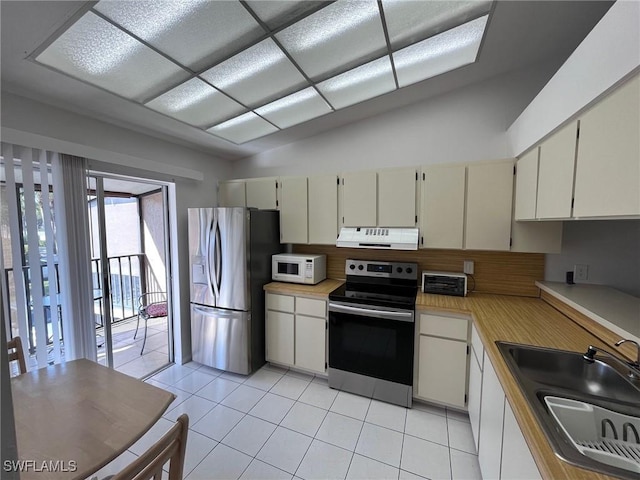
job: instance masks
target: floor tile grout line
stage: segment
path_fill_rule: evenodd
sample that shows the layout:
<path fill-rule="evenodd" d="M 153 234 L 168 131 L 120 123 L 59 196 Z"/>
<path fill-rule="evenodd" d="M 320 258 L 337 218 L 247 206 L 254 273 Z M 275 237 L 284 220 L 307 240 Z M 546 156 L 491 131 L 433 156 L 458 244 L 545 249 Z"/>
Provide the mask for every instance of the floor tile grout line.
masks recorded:
<path fill-rule="evenodd" d="M 354 458 L 358 444 L 359 441 L 362 434 L 362 431 L 364 428 L 366 418 L 371 407 L 371 399 L 369 399 L 369 403 L 363 419 L 362 422 L 362 426 L 361 424 L 360 429 L 352 454 L 347 470 L 345 474 L 345 478 L 347 476 Z M 336 396 L 336 400 L 337 398 L 339 396 Z M 335 398 L 334 401 L 335 403 Z"/>

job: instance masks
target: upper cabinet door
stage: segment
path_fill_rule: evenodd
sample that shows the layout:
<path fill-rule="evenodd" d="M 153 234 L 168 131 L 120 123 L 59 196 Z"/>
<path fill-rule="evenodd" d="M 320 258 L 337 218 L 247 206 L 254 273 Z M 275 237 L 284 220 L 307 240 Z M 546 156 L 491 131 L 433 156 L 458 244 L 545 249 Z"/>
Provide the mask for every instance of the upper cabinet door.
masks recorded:
<path fill-rule="evenodd" d="M 577 135 L 577 122 L 573 122 L 564 127 L 540 145 L 540 151 L 537 202 L 537 217 L 542 219 L 567 218 L 571 216 L 571 204 L 573 193 L 574 170 Z"/>
<path fill-rule="evenodd" d="M 234 180 L 232 181 L 221 181 L 218 185 L 218 206 L 223 207 L 245 207 L 246 203 L 245 182 L 242 180 Z"/>
<path fill-rule="evenodd" d="M 342 174 L 342 205 L 343 225 L 354 227 L 373 227 L 377 225 L 377 176 L 375 171 L 358 172 Z"/>
<path fill-rule="evenodd" d="M 277 209 L 277 178 L 273 177 L 268 177 L 266 178 L 250 179 L 246 180 L 246 206 L 261 209 Z"/>
<path fill-rule="evenodd" d="M 640 76 L 636 76 L 581 117 L 576 170 L 575 200 L 573 213 L 574 217 L 627 216 L 640 215 L 640 121 Z"/>
<path fill-rule="evenodd" d="M 382 170 L 378 171 L 378 220 L 377 225 L 381 227 L 415 227 L 416 223 L 416 192 L 417 174 L 415 168 L 404 168 L 402 169 Z"/>
<path fill-rule="evenodd" d="M 516 178 L 515 207 L 515 220 L 531 220 L 536 218 L 536 202 L 538 183 L 538 156 L 539 150 L 537 146 L 517 161 Z"/>
<path fill-rule="evenodd" d="M 467 167 L 466 229 L 465 242 L 465 249 L 488 250 L 510 250 L 510 244 L 513 183 L 513 161 L 505 161 L 505 162 L 471 165 Z"/>
<path fill-rule="evenodd" d="M 338 179 L 337 175 L 309 176 L 308 183 L 308 242 L 311 244 L 324 244 L 335 245 L 338 232 Z"/>
<path fill-rule="evenodd" d="M 465 200 L 465 179 L 466 171 L 464 165 L 455 165 L 453 166 L 434 166 L 424 167 L 422 171 L 420 221 L 421 247 L 428 248 L 438 248 L 461 249 L 463 245 L 464 212 Z"/>
<path fill-rule="evenodd" d="M 308 222 L 307 199 L 307 177 L 282 177 L 280 180 L 280 225 L 281 243 L 289 243 L 306 244 L 308 240 L 308 235 L 307 228 Z"/>

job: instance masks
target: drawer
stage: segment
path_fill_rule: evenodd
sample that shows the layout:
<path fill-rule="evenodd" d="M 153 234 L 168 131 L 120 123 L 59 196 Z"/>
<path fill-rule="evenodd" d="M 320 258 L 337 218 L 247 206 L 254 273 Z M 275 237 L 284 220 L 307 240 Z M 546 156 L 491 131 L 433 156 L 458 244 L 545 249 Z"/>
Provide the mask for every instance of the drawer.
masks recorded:
<path fill-rule="evenodd" d="M 326 317 L 326 301 L 306 298 L 301 297 L 297 297 L 296 302 L 296 313 L 310 316 L 314 316 L 324 318 Z"/>
<path fill-rule="evenodd" d="M 471 339 L 472 349 L 478 363 L 480 370 L 483 370 L 483 361 L 484 347 L 476 329 L 475 324 L 474 326 L 472 322 L 471 329 Z"/>
<path fill-rule="evenodd" d="M 469 320 L 467 319 L 428 314 L 420 314 L 420 333 L 422 334 L 431 335 L 454 339 L 467 341 L 468 337 Z"/>
<path fill-rule="evenodd" d="M 295 297 L 291 296 L 275 294 L 266 294 L 266 308 L 269 310 L 276 310 L 285 312 L 289 312 L 293 313 L 294 309 Z"/>

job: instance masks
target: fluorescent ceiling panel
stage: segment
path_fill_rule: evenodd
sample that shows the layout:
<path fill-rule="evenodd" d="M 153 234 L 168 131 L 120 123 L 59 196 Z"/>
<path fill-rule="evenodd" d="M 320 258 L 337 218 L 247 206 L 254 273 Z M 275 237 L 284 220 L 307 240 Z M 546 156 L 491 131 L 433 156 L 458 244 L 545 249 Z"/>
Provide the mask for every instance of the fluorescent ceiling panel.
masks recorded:
<path fill-rule="evenodd" d="M 485 16 L 418 43 L 405 48 L 393 54 L 399 86 L 403 87 L 474 62 L 476 58 L 486 24 L 488 16 Z"/>
<path fill-rule="evenodd" d="M 256 14 L 269 28 L 273 30 L 283 25 L 293 21 L 308 12 L 316 9 L 323 5 L 327 5 L 331 3 L 327 1 L 316 1 L 306 0 L 300 1 L 284 0 L 250 0 L 246 2 L 249 6 Z"/>
<path fill-rule="evenodd" d="M 274 132 L 279 131 L 276 127 L 251 111 L 238 117 L 233 118 L 221 124 L 215 126 L 207 130 L 209 132 L 233 142 L 239 144 L 255 139 Z"/>
<path fill-rule="evenodd" d="M 301 88 L 308 84 L 303 76 L 271 38 L 267 39 L 225 61 L 200 75 L 217 88 L 227 93 L 246 105 L 263 104 L 277 96 L 282 95 Z"/>
<path fill-rule="evenodd" d="M 267 119 L 282 129 L 295 125 L 331 112 L 331 109 L 322 97 L 317 93 L 313 87 L 310 87 L 261 107 L 255 110 L 259 115 Z"/>
<path fill-rule="evenodd" d="M 391 45 L 395 49 L 420 41 L 435 34 L 464 23 L 472 19 L 488 13 L 491 6 L 491 1 L 481 1 L 477 0 L 465 1 L 432 1 L 382 0 L 384 13 Z"/>
<path fill-rule="evenodd" d="M 276 37 L 309 77 L 314 78 L 333 72 L 342 72 L 375 56 L 380 56 L 387 48 L 377 3 L 373 1 L 358 1 L 338 0 L 338 1 L 303 19 L 278 33 Z"/>
<path fill-rule="evenodd" d="M 318 84 L 318 89 L 336 109 L 343 108 L 368 99 L 373 98 L 396 89 L 389 56 L 385 56 Z"/>
<path fill-rule="evenodd" d="M 146 106 L 160 112 L 195 126 L 204 127 L 226 119 L 245 111 L 244 107 L 198 78 L 193 78 L 147 103 Z"/>
<path fill-rule="evenodd" d="M 254 42 L 265 33 L 258 23 L 239 1 L 186 0 L 152 1 L 114 1 L 102 0 L 94 8 L 115 22 L 180 63 L 194 70 L 198 70 L 214 63 Z"/>
<path fill-rule="evenodd" d="M 160 90 L 187 78 L 188 73 L 162 56 L 131 37 L 93 13 L 89 11 L 35 58 L 38 62 L 52 67 L 79 79 L 130 99 L 138 99 L 148 92 Z"/>

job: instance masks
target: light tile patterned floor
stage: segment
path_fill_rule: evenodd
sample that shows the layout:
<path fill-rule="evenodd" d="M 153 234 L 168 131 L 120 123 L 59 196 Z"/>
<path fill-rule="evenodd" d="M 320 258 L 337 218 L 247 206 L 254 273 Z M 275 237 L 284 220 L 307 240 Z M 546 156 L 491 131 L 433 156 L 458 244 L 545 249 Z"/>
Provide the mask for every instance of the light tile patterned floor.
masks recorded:
<path fill-rule="evenodd" d="M 395 479 L 481 479 L 480 470 L 467 414 L 414 402 L 414 408 L 408 409 L 329 389 L 326 379 L 267 365 L 249 377 L 229 374 L 193 363 L 182 366 L 175 365 L 155 375 L 147 382 L 174 392 L 178 397 L 158 423 L 121 458 L 98 473 L 98 478 L 114 473 L 162 435 L 182 412 L 187 413 L 191 419 L 184 473 L 186 480 L 243 479 Z"/>

